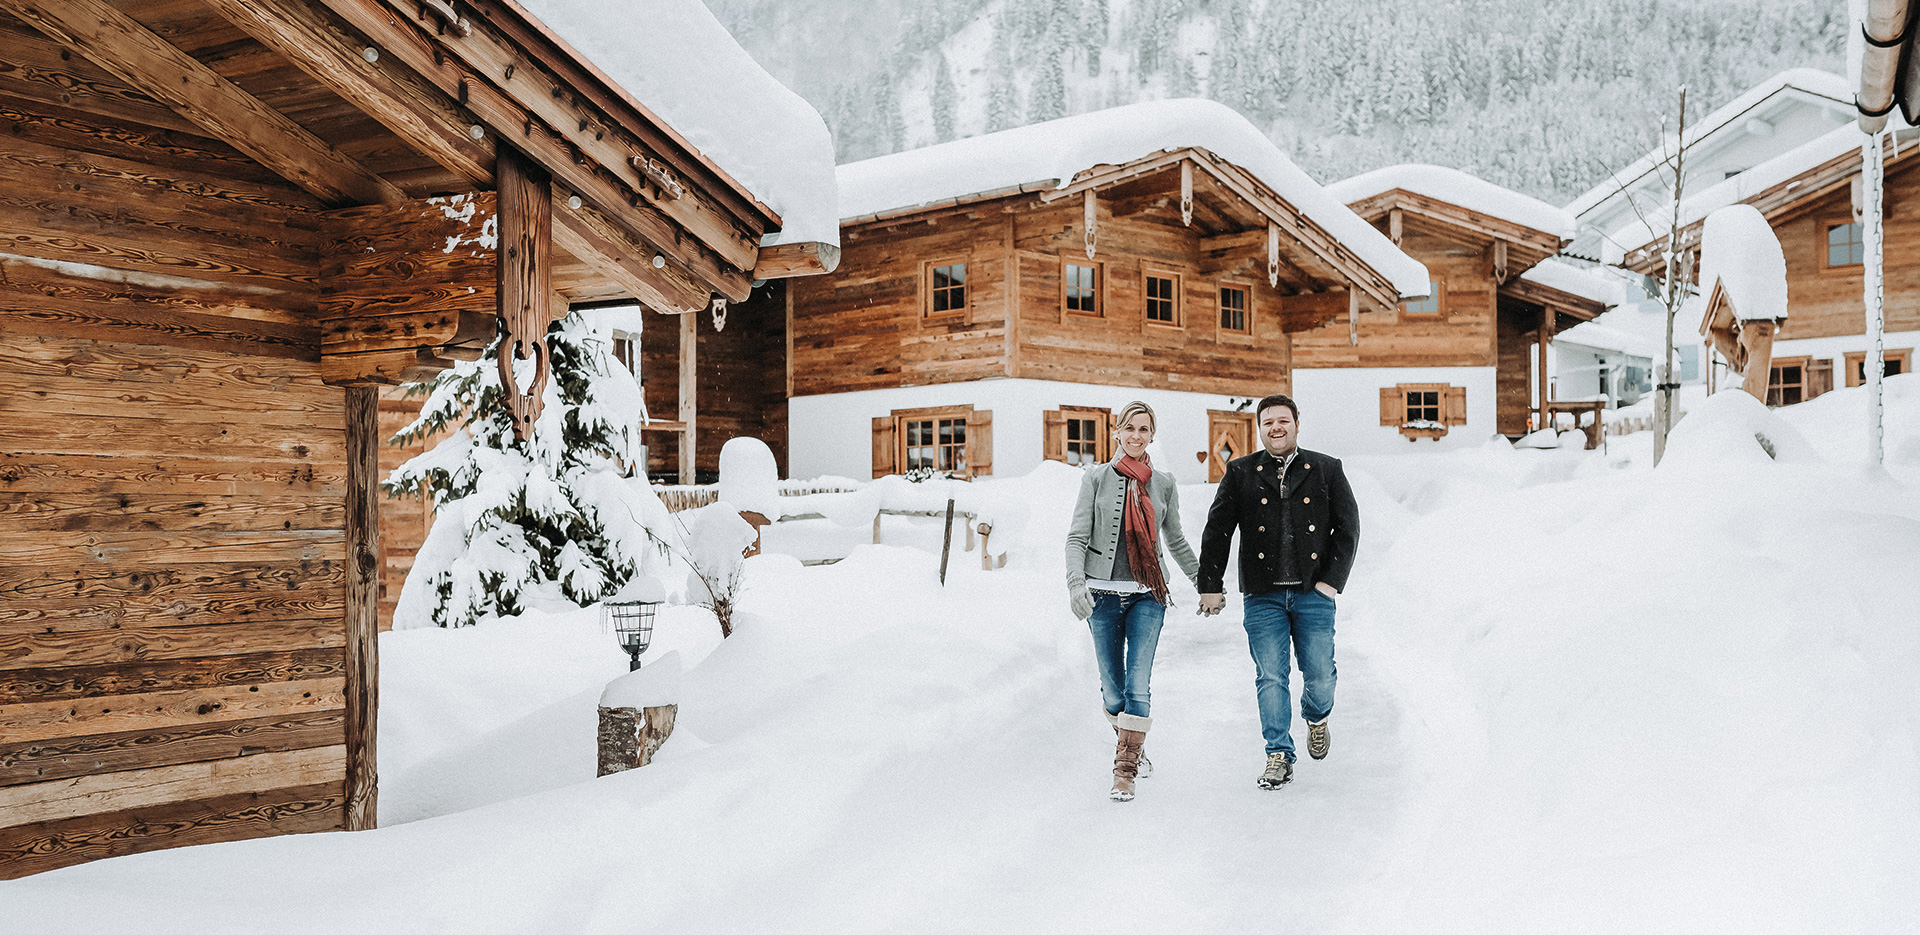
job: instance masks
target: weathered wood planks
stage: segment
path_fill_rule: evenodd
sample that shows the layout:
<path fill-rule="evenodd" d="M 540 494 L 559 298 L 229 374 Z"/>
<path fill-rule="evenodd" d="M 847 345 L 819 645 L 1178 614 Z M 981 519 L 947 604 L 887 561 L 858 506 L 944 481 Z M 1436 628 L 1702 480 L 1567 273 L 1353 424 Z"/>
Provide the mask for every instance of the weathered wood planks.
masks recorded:
<path fill-rule="evenodd" d="M 315 713 L 240 719 L 157 729 L 116 732 L 50 740 L 0 743 L 0 787 L 82 776 L 254 755 L 260 753 L 344 745 L 344 711 L 324 711 Z"/>

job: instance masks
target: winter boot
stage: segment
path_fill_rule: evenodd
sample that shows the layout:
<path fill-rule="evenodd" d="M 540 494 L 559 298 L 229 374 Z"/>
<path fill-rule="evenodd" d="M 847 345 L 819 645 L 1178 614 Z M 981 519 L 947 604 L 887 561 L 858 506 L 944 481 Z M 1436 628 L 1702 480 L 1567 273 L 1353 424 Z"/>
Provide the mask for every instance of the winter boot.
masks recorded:
<path fill-rule="evenodd" d="M 1116 727 L 1117 733 L 1117 745 L 1113 771 L 1113 784 L 1109 797 L 1116 801 L 1128 801 L 1133 800 L 1141 750 L 1147 729 L 1151 722 L 1150 718 L 1123 714 L 1118 716 Z"/>
<path fill-rule="evenodd" d="M 1268 753 L 1266 767 L 1256 783 L 1263 789 L 1276 789 L 1291 781 L 1293 763 L 1283 752 Z"/>
<path fill-rule="evenodd" d="M 1153 771 L 1153 767 L 1150 761 L 1146 756 L 1142 747 L 1137 770 L 1137 778 L 1141 779 L 1150 778 Z M 1106 717 L 1114 728 L 1117 734 L 1119 727 L 1117 722 L 1119 715 L 1112 713 L 1106 713 Z"/>
<path fill-rule="evenodd" d="M 1308 751 L 1311 758 L 1318 760 L 1326 757 L 1330 750 L 1330 732 L 1326 720 L 1324 720 L 1318 723 L 1309 723 Z"/>

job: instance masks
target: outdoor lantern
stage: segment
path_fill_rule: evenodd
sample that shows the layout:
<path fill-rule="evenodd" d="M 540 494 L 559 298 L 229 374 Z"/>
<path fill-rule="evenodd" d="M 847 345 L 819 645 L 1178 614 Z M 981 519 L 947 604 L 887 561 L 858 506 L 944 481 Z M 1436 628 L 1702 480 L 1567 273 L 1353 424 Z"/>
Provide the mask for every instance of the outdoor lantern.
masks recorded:
<path fill-rule="evenodd" d="M 618 642 L 631 657 L 630 672 L 641 668 L 640 657 L 650 644 L 655 615 L 660 601 L 609 601 L 603 605 L 606 617 L 610 621 Z"/>

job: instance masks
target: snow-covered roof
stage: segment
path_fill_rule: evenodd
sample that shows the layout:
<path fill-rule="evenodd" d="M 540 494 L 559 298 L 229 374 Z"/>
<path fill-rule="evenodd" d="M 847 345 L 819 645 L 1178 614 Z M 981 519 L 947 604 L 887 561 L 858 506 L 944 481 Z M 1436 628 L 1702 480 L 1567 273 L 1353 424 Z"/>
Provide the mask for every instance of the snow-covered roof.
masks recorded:
<path fill-rule="evenodd" d="M 1161 151 L 1199 147 L 1246 170 L 1338 240 L 1406 297 L 1423 296 L 1429 291 L 1428 271 L 1298 168 L 1288 156 L 1240 114 L 1223 104 L 1203 99 L 1172 99 L 1137 103 L 996 132 L 846 164 L 839 168 L 840 216 L 849 219 L 1043 181 L 1067 188 L 1076 173 L 1103 164 L 1121 165 Z"/>
<path fill-rule="evenodd" d="M 663 121 L 714 164 L 780 217 L 783 227 L 765 243 L 820 242 L 839 244 L 833 141 L 822 118 L 812 106 L 774 78 L 747 54 L 700 0 L 509 0 L 550 29 L 572 51 Z"/>
<path fill-rule="evenodd" d="M 1620 304 L 1624 297 L 1623 285 L 1618 278 L 1601 271 L 1590 270 L 1562 260 L 1549 258 L 1520 274 L 1521 279 L 1582 297 L 1610 307 Z"/>
<path fill-rule="evenodd" d="M 1678 222 L 1684 229 L 1717 209 L 1742 202 L 1831 160 L 1858 151 L 1863 136 L 1854 124 L 1846 124 L 1721 182 L 1717 183 L 1683 199 Z M 1664 236 L 1673 213 L 1670 200 L 1646 215 L 1659 229 L 1658 233 L 1645 221 L 1637 219 L 1612 233 L 1602 255 L 1607 262 L 1617 262 L 1626 252 Z"/>
<path fill-rule="evenodd" d="M 1565 342 L 1603 350 L 1615 350 L 1631 356 L 1651 359 L 1659 355 L 1659 340 L 1607 324 L 1604 317 L 1592 321 L 1582 322 L 1553 336 L 1555 343 Z"/>
<path fill-rule="evenodd" d="M 1342 203 L 1351 205 L 1364 199 L 1395 189 L 1401 189 L 1564 238 L 1574 237 L 1577 225 L 1572 214 L 1562 209 L 1452 168 L 1425 164 L 1404 164 L 1381 168 L 1326 185 L 1326 190 Z"/>
<path fill-rule="evenodd" d="M 1826 99 L 1851 108 L 1854 88 L 1844 76 L 1814 68 L 1794 68 L 1780 72 L 1757 84 L 1688 128 L 1686 144 L 1692 147 L 1721 132 L 1738 120 L 1777 95 L 1798 93 Z M 1566 210 L 1576 216 L 1583 215 L 1614 197 L 1623 186 L 1631 186 L 1663 163 L 1672 149 L 1671 140 L 1666 140 L 1661 147 L 1650 151 L 1567 205 Z"/>
<path fill-rule="evenodd" d="M 1788 300 L 1785 259 L 1779 241 L 1763 214 L 1753 206 L 1741 204 L 1720 208 L 1706 218 L 1702 233 L 1700 260 L 1700 283 L 1708 290 L 1717 281 L 1730 301 L 1736 316 L 1743 320 L 1781 320 L 1787 318 Z"/>

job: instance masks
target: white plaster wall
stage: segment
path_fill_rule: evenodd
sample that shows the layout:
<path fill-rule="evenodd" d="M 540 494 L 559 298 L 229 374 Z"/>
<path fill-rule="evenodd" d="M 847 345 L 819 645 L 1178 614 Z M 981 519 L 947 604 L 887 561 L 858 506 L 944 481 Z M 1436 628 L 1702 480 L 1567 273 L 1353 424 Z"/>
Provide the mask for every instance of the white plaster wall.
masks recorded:
<path fill-rule="evenodd" d="M 1297 368 L 1292 371 L 1293 396 L 1301 410 L 1300 445 L 1339 457 L 1360 454 L 1398 454 L 1431 448 L 1475 447 L 1482 444 L 1497 432 L 1495 367 L 1409 367 L 1405 368 Z M 1393 426 L 1380 426 L 1379 389 L 1403 383 L 1440 383 L 1467 388 L 1467 424 L 1451 427 L 1443 439 L 1410 441 Z"/>
<path fill-rule="evenodd" d="M 1776 341 L 1771 352 L 1774 358 L 1805 356 L 1830 359 L 1833 363 L 1834 389 L 1846 387 L 1844 368 L 1846 354 L 1867 351 L 1868 338 L 1864 331 L 1860 334 Z M 1885 350 L 1916 349 L 1916 358 L 1920 358 L 1920 331 L 1884 332 L 1882 345 Z M 1913 363 L 1920 366 L 1920 359 L 1914 359 Z"/>
<path fill-rule="evenodd" d="M 789 476 L 799 478 L 834 474 L 863 480 L 872 476 L 872 418 L 889 415 L 894 409 L 963 405 L 993 412 L 994 476 L 1016 476 L 1032 470 L 1042 460 L 1043 412 L 1065 405 L 1107 408 L 1116 412 L 1128 402 L 1141 399 L 1155 409 L 1159 428 L 1151 455 L 1157 468 L 1169 470 L 1184 483 L 1206 483 L 1206 463 L 1195 456 L 1207 448 L 1208 409 L 1231 410 L 1240 398 L 1196 393 L 1022 379 L 987 380 L 795 397 L 789 400 Z"/>

